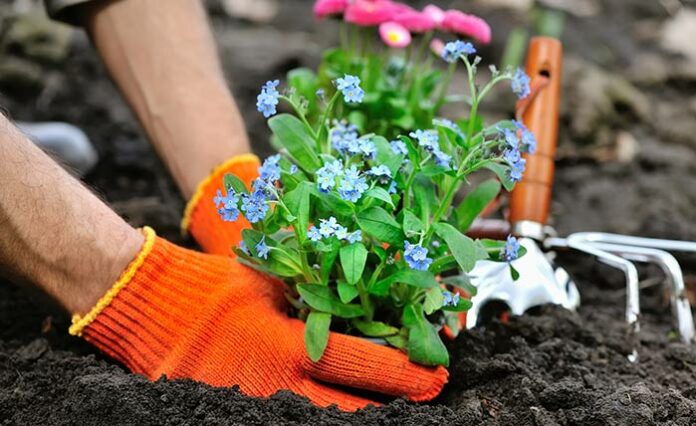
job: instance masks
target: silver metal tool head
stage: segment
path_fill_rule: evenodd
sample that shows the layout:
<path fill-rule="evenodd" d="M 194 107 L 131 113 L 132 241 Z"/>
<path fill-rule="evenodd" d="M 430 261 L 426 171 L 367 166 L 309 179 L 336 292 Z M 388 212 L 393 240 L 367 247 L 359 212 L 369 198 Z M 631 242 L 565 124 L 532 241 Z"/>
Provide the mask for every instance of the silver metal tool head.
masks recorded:
<path fill-rule="evenodd" d="M 480 314 L 491 303 L 503 303 L 513 315 L 522 315 L 530 308 L 546 304 L 556 304 L 572 310 L 576 309 L 580 303 L 580 295 L 574 283 L 564 269 L 553 265 L 547 256 L 541 250 L 534 240 L 527 238 L 522 238 L 518 241 L 528 251 L 523 257 L 512 262 L 513 266 L 519 271 L 520 277 L 517 281 L 513 281 L 508 264 L 490 261 L 479 261 L 470 273 L 471 282 L 477 289 L 477 294 L 472 298 L 473 306 L 467 313 L 467 319 L 466 323 L 468 328 L 476 326 L 479 321 Z"/>

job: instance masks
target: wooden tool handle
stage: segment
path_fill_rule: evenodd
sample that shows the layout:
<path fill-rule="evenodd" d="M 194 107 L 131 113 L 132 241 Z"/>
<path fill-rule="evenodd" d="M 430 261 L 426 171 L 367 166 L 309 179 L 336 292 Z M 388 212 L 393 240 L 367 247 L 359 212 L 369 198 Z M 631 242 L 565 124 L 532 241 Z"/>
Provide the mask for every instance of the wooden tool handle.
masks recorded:
<path fill-rule="evenodd" d="M 546 225 L 549 212 L 554 174 L 554 159 L 557 145 L 562 53 L 562 44 L 556 39 L 545 37 L 535 37 L 531 41 L 527 58 L 526 71 L 531 78 L 531 93 L 529 97 L 518 102 L 517 107 L 518 117 L 536 137 L 537 147 L 534 154 L 526 154 L 526 167 L 522 180 L 518 182 L 511 195 L 509 219 L 515 230 L 515 224 L 522 222 L 531 222 L 541 225 Z"/>

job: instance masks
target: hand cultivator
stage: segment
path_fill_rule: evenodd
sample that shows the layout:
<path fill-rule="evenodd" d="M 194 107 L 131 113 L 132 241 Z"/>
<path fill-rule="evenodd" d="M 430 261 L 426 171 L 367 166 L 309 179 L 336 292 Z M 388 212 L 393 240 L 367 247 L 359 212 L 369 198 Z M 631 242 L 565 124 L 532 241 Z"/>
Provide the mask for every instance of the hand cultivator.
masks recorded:
<path fill-rule="evenodd" d="M 481 234 L 503 234 L 508 231 L 520 238 L 520 244 L 527 249 L 527 254 L 511 264 L 519 271 L 520 279 L 514 282 L 505 265 L 488 261 L 480 261 L 470 275 L 478 293 L 472 298 L 474 305 L 467 315 L 467 326 L 472 327 L 485 318 L 491 307 L 505 305 L 513 314 L 520 315 L 532 307 L 547 303 L 559 304 L 568 309 L 579 307 L 580 298 L 577 288 L 565 270 L 553 264 L 555 251 L 574 250 L 596 257 L 599 261 L 623 272 L 626 280 L 626 320 L 633 332 L 639 331 L 640 301 L 639 273 L 634 263 L 650 263 L 658 266 L 665 274 L 670 297 L 674 326 L 683 342 L 690 343 L 694 337 L 694 324 L 690 306 L 686 297 L 683 277 L 680 265 L 670 251 L 685 252 L 696 252 L 696 243 L 692 242 L 645 238 L 597 232 L 578 232 L 561 239 L 547 223 L 554 170 L 554 157 L 556 149 L 560 88 L 562 47 L 557 40 L 539 37 L 533 40 L 530 46 L 526 70 L 532 81 L 531 85 L 532 95 L 517 104 L 517 115 L 537 137 L 537 151 L 526 156 L 526 172 L 511 194 L 509 217 L 509 225 L 488 219 L 482 220 L 478 229 Z"/>

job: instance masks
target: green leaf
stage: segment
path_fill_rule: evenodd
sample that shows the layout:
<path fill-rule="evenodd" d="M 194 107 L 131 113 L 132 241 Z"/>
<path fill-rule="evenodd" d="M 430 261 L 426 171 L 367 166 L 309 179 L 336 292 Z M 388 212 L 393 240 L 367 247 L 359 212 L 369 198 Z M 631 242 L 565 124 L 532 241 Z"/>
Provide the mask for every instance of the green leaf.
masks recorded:
<path fill-rule="evenodd" d="M 350 284 L 356 284 L 361 279 L 366 263 L 368 253 L 366 247 L 361 243 L 355 243 L 342 247 L 339 252 L 341 264 L 346 280 Z"/>
<path fill-rule="evenodd" d="M 445 320 L 445 324 L 449 327 L 451 335 L 456 338 L 460 332 L 462 327 L 459 316 L 460 314 L 457 312 L 444 312 Z"/>
<path fill-rule="evenodd" d="M 380 187 L 374 187 L 366 192 L 365 195 L 367 197 L 373 198 L 384 202 L 392 208 L 392 210 L 396 208 L 393 202 L 390 194 L 384 189 Z"/>
<path fill-rule="evenodd" d="M 404 156 L 393 152 L 389 143 L 384 137 L 376 136 L 370 140 L 374 143 L 377 150 L 376 159 L 376 163 L 384 165 L 390 170 L 392 176 L 396 176 L 402 164 L 403 164 Z"/>
<path fill-rule="evenodd" d="M 520 275 L 518 271 L 510 264 L 509 267 L 513 281 L 517 281 L 519 279 Z"/>
<path fill-rule="evenodd" d="M 420 157 L 418 149 L 412 139 L 407 136 L 400 136 L 399 139 L 404 142 L 407 148 L 409 160 L 414 164 L 420 164 Z"/>
<path fill-rule="evenodd" d="M 371 337 L 384 337 L 391 336 L 395 335 L 399 333 L 399 329 L 395 327 L 386 324 L 382 322 L 374 321 L 364 321 L 356 319 L 351 322 L 363 335 Z"/>
<path fill-rule="evenodd" d="M 461 232 L 466 232 L 473 222 L 490 203 L 496 198 L 500 191 L 501 185 L 499 181 L 495 179 L 491 179 L 482 183 L 470 193 L 469 193 L 456 210 L 458 222 L 458 227 Z"/>
<path fill-rule="evenodd" d="M 449 172 L 456 173 L 450 169 L 435 165 L 429 165 L 422 168 L 419 173 L 424 176 L 431 178 L 442 175 L 447 174 Z"/>
<path fill-rule="evenodd" d="M 249 192 L 245 184 L 236 176 L 232 174 L 225 174 L 223 181 L 224 187 L 228 192 L 231 187 L 237 194 L 245 194 Z"/>
<path fill-rule="evenodd" d="M 400 225 L 395 220 L 391 214 L 379 207 L 371 207 L 358 213 L 357 218 L 358 224 L 363 231 L 369 235 L 376 238 L 381 241 L 394 245 L 399 245 L 403 244 L 404 236 Z"/>
<path fill-rule="evenodd" d="M 277 137 L 280 144 L 285 147 L 290 155 L 300 167 L 310 173 L 313 173 L 322 166 L 318 156 L 316 154 L 313 146 L 314 142 L 313 138 L 303 123 L 297 118 L 288 114 L 280 114 L 269 119 L 268 124 L 273 134 Z"/>
<path fill-rule="evenodd" d="M 442 365 L 446 367 L 449 365 L 449 355 L 436 329 L 432 324 L 428 322 L 424 315 L 422 304 L 409 304 L 404 307 L 403 316 L 403 323 L 409 329 L 408 344 L 407 348 L 410 360 L 423 365 L 433 366 Z"/>
<path fill-rule="evenodd" d="M 253 258 L 257 261 L 262 262 L 267 269 L 274 274 L 284 277 L 291 278 L 302 274 L 300 264 L 299 251 L 279 244 L 273 239 L 267 236 L 264 241 L 267 246 L 273 248 L 268 255 L 268 259 L 259 258 L 256 247 L 263 238 L 264 234 L 258 231 L 251 229 L 246 229 L 242 231 L 242 237 L 248 250 Z"/>
<path fill-rule="evenodd" d="M 445 241 L 456 261 L 465 272 L 471 271 L 475 265 L 476 259 L 476 247 L 474 241 L 460 232 L 450 224 L 444 223 L 433 224 L 436 233 Z"/>
<path fill-rule="evenodd" d="M 305 98 L 309 101 L 311 101 L 315 98 L 318 87 L 318 80 L 316 74 L 311 69 L 305 68 L 299 68 L 289 71 L 287 77 L 288 85 L 296 90 L 297 93 Z"/>
<path fill-rule="evenodd" d="M 300 244 L 305 243 L 307 231 L 309 224 L 310 202 L 310 196 L 313 187 L 312 183 L 305 181 L 298 184 L 296 188 L 285 195 L 284 200 L 285 203 L 290 212 L 295 216 L 296 220 L 294 228 L 298 234 Z"/>
<path fill-rule="evenodd" d="M 494 172 L 498 177 L 503 186 L 507 191 L 511 191 L 514 188 L 515 184 L 513 181 L 511 181 L 508 173 L 509 167 L 498 163 L 487 163 L 484 167 Z"/>
<path fill-rule="evenodd" d="M 444 298 L 442 290 L 438 287 L 435 287 L 428 290 L 425 295 L 424 306 L 425 313 L 429 315 L 439 309 L 443 306 Z"/>
<path fill-rule="evenodd" d="M 313 311 L 309 313 L 306 321 L 304 338 L 306 349 L 310 359 L 314 362 L 318 362 L 322 356 L 328 343 L 329 334 L 329 330 L 331 322 L 331 314 L 327 313 Z"/>
<path fill-rule="evenodd" d="M 337 256 L 338 256 L 338 249 L 331 249 L 326 251 L 321 252 L 321 256 L 320 271 L 321 275 L 322 283 L 327 284 Z M 334 244 L 338 247 L 338 241 Z"/>
<path fill-rule="evenodd" d="M 476 115 L 472 118 L 474 122 L 472 136 L 478 133 L 483 129 L 484 125 L 483 119 L 480 115 Z M 466 132 L 468 130 L 470 119 L 463 119 L 457 121 L 457 125 Z"/>
<path fill-rule="evenodd" d="M 339 296 L 340 300 L 344 303 L 349 303 L 357 297 L 359 293 L 356 286 L 342 281 L 337 284 L 337 289 Z"/>
<path fill-rule="evenodd" d="M 353 304 L 345 304 L 337 297 L 329 287 L 316 284 L 303 284 L 297 284 L 297 290 L 307 304 L 318 311 L 329 313 L 344 318 L 351 318 L 360 317 L 364 313 L 361 306 Z"/>
<path fill-rule="evenodd" d="M 408 269 L 402 269 L 391 275 L 376 283 L 368 289 L 369 293 L 383 296 L 387 294 L 391 285 L 398 282 L 421 288 L 427 288 L 438 287 L 439 285 L 433 274 L 427 271 L 423 271 Z"/>
<path fill-rule="evenodd" d="M 428 223 L 433 209 L 439 204 L 435 197 L 436 190 L 433 182 L 433 180 L 418 173 L 415 180 L 412 188 L 413 190 L 415 205 L 415 213 L 424 223 Z"/>
<path fill-rule="evenodd" d="M 413 213 L 409 209 L 404 209 L 403 224 L 403 230 L 407 237 L 413 236 L 422 233 L 425 229 L 422 221 Z"/>
<path fill-rule="evenodd" d="M 505 241 L 494 240 L 488 239 L 481 239 L 476 241 L 484 248 L 488 255 L 488 259 L 499 262 L 504 261 L 501 257 L 502 251 L 505 245 Z M 525 247 L 521 246 L 518 252 L 518 258 L 519 258 L 525 255 L 527 251 Z"/>
<path fill-rule="evenodd" d="M 458 265 L 453 255 L 445 255 L 434 260 L 430 266 L 429 270 L 434 274 L 437 274 L 457 268 Z"/>
<path fill-rule="evenodd" d="M 468 311 L 473 305 L 471 301 L 467 299 L 463 298 L 460 298 L 458 304 L 455 306 L 444 306 L 441 308 L 443 311 L 454 312 L 459 312 Z"/>
<path fill-rule="evenodd" d="M 320 207 L 327 216 L 334 216 L 338 219 L 344 219 L 352 217 L 353 213 L 353 208 L 348 202 L 342 199 L 336 194 L 332 192 L 326 193 L 322 193 L 318 191 L 313 191 L 312 193 L 319 201 Z"/>
<path fill-rule="evenodd" d="M 470 297 L 474 297 L 477 293 L 477 289 L 471 282 L 470 278 L 465 274 L 461 274 L 443 278 L 442 281 L 445 284 L 453 286 L 461 289 L 465 291 Z"/>
<path fill-rule="evenodd" d="M 384 338 L 390 345 L 399 349 L 406 350 L 408 343 L 408 329 L 404 326 L 397 335 L 392 336 L 388 336 Z"/>

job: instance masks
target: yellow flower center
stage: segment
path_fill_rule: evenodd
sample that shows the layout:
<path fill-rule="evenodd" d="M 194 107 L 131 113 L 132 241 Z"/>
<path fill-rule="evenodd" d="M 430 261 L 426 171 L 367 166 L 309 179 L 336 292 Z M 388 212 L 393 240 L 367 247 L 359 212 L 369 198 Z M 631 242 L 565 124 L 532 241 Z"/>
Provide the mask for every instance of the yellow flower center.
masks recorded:
<path fill-rule="evenodd" d="M 390 31 L 387 35 L 388 40 L 392 42 L 396 42 L 400 41 L 401 37 L 400 36 L 397 32 L 392 31 L 391 33 Z"/>

